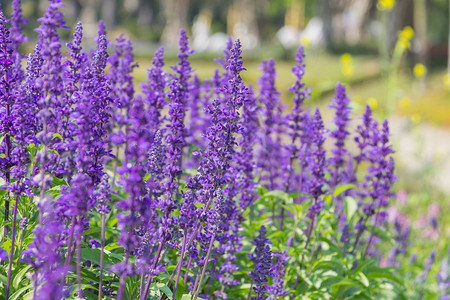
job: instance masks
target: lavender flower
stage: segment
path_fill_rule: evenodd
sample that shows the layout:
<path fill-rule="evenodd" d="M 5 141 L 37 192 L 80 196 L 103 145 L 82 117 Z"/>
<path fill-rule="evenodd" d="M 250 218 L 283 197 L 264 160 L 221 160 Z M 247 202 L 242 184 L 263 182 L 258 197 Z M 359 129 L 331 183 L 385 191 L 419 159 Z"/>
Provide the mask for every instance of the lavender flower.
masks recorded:
<path fill-rule="evenodd" d="M 336 97 L 331 103 L 330 107 L 336 110 L 334 121 L 336 129 L 329 134 L 335 140 L 334 147 L 331 151 L 333 155 L 329 159 L 331 177 L 330 186 L 332 189 L 339 183 L 345 183 L 345 179 L 343 167 L 345 166 L 345 159 L 348 154 L 345 148 L 345 141 L 349 133 L 346 128 L 350 120 L 350 111 L 349 104 L 350 100 L 347 98 L 346 93 L 345 86 L 339 83 L 336 86 Z"/>
<path fill-rule="evenodd" d="M 450 268 L 449 264 L 450 250 L 448 250 L 447 256 L 443 259 L 441 265 L 440 270 L 437 275 L 438 285 L 439 290 L 441 293 L 441 300 L 449 300 L 450 298 Z"/>
<path fill-rule="evenodd" d="M 258 154 L 258 166 L 264 171 L 268 173 L 261 176 L 261 180 L 265 181 L 267 187 L 271 190 L 278 188 L 277 178 L 279 178 L 280 169 L 279 166 L 283 165 L 281 151 L 276 149 L 280 149 L 281 137 L 280 135 L 283 122 L 281 115 L 283 109 L 280 98 L 280 94 L 275 87 L 275 79 L 276 75 L 274 65 L 274 60 L 272 59 L 262 63 L 263 74 L 259 80 L 260 90 L 259 100 L 263 105 L 264 109 L 260 112 L 264 115 L 264 124 L 263 131 L 260 138 L 262 146 L 260 151 Z"/>
<path fill-rule="evenodd" d="M 18 48 L 21 43 L 27 41 L 28 39 L 23 35 L 22 28 L 22 24 L 28 24 L 28 20 L 24 17 L 22 13 L 21 2 L 20 0 L 13 0 L 12 3 L 11 27 L 11 39 L 14 46 L 15 51 L 18 51 Z"/>
<path fill-rule="evenodd" d="M 52 213 L 53 210 L 51 202 L 47 199 L 42 199 L 38 205 L 42 215 L 42 223 L 36 227 L 33 232 L 35 236 L 34 240 L 28 247 L 28 252 L 22 253 L 29 257 L 28 261 L 35 270 L 32 280 L 34 284 L 34 300 L 55 299 L 60 299 L 64 296 L 63 289 L 64 287 L 63 278 L 68 269 L 63 266 L 59 250 L 62 243 L 57 238 L 62 229 L 61 225 L 54 217 Z"/>
<path fill-rule="evenodd" d="M 243 106 L 242 127 L 242 137 L 239 144 L 240 144 L 241 150 L 235 154 L 236 165 L 240 173 L 237 175 L 236 183 L 240 190 L 239 203 L 242 210 L 244 210 L 253 203 L 256 197 L 255 192 L 255 185 L 253 181 L 254 175 L 254 171 L 256 168 L 256 163 L 254 159 L 254 147 L 257 141 L 257 131 L 259 127 L 258 115 L 259 109 L 256 103 L 257 99 L 250 90 L 249 92 Z"/>
<path fill-rule="evenodd" d="M 256 297 L 252 296 L 252 300 L 262 300 L 267 299 L 265 293 L 267 289 L 266 284 L 268 280 L 267 276 L 273 276 L 271 269 L 272 269 L 272 252 L 269 245 L 270 241 L 266 237 L 266 231 L 265 226 L 261 226 L 259 231 L 259 235 L 254 241 L 250 242 L 256 246 L 254 253 L 247 254 L 254 264 L 255 265 L 255 269 L 249 273 L 249 276 L 256 285 L 253 289 L 257 295 Z"/>
<path fill-rule="evenodd" d="M 289 88 L 290 92 L 294 93 L 294 97 L 292 101 L 294 105 L 291 113 L 286 116 L 289 128 L 289 135 L 291 138 L 290 144 L 286 148 L 289 154 L 289 164 L 286 165 L 284 180 L 285 184 L 285 191 L 290 191 L 290 187 L 292 184 L 294 169 L 293 160 L 297 157 L 300 150 L 297 143 L 302 137 L 305 134 L 306 128 L 305 120 L 306 116 L 302 108 L 304 101 L 310 97 L 311 88 L 305 88 L 305 84 L 303 81 L 303 77 L 305 73 L 304 54 L 304 48 L 300 47 L 297 51 L 296 58 L 297 65 L 292 69 L 292 73 L 296 76 L 296 80 L 293 86 Z"/>
<path fill-rule="evenodd" d="M 141 84 L 141 87 L 146 97 L 143 99 L 148 106 L 148 112 L 149 126 L 151 131 L 156 132 L 156 130 L 162 130 L 161 125 L 163 119 L 161 116 L 161 111 L 165 105 L 165 94 L 164 90 L 166 85 L 165 78 L 167 73 L 161 69 L 164 65 L 164 47 L 161 47 L 156 51 L 152 60 L 152 67 L 147 71 L 148 81 Z"/>
<path fill-rule="evenodd" d="M 326 167 L 326 151 L 322 148 L 325 141 L 323 121 L 320 112 L 318 108 L 316 108 L 313 118 L 312 125 L 312 130 L 314 134 L 312 154 L 312 162 L 310 166 L 311 170 L 312 181 L 310 184 L 310 192 L 314 199 L 315 203 L 311 208 L 313 213 L 317 214 L 321 211 L 324 204 L 323 201 L 318 198 L 326 192 L 323 190 L 325 183 L 324 175 L 324 171 Z"/>
<path fill-rule="evenodd" d="M 111 192 L 109 182 L 108 184 L 109 176 L 106 174 L 104 174 L 101 179 L 97 194 L 96 195 L 97 211 L 102 214 L 106 214 L 110 212 L 111 209 L 109 205 L 111 201 Z"/>
<path fill-rule="evenodd" d="M 284 283 L 285 269 L 286 268 L 285 264 L 290 258 L 285 251 L 279 252 L 273 252 L 273 257 L 276 258 L 276 263 L 272 265 L 272 269 L 271 271 L 273 278 L 273 284 L 267 287 L 267 292 L 272 295 L 267 300 L 274 300 L 279 299 L 280 296 L 284 296 L 290 293 L 289 291 L 283 288 Z"/>
<path fill-rule="evenodd" d="M 176 73 L 169 86 L 170 90 L 168 97 L 172 102 L 169 105 L 169 123 L 167 126 L 169 130 L 166 137 L 166 141 L 168 145 L 167 150 L 167 162 L 165 172 L 167 180 L 164 188 L 168 196 L 162 204 L 162 208 L 165 213 L 170 212 L 174 207 L 172 196 L 178 187 L 177 181 L 182 173 L 181 165 L 182 159 L 183 149 L 186 145 L 185 137 L 186 131 L 184 123 L 186 108 L 185 100 L 188 92 L 188 81 L 190 77 L 191 69 L 188 57 L 193 51 L 188 48 L 188 43 L 186 34 L 184 30 L 180 30 L 179 51 L 178 55 L 179 59 L 178 66 L 172 68 Z"/>

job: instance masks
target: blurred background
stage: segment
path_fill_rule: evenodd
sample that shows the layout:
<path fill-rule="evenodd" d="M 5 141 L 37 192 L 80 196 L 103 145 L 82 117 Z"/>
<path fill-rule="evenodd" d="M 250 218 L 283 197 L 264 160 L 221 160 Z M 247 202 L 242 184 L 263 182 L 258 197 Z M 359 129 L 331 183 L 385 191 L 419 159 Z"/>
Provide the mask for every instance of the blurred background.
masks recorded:
<path fill-rule="evenodd" d="M 300 44 L 306 48 L 306 84 L 314 90 L 306 105 L 323 107 L 322 111 L 329 123 L 334 112 L 326 107 L 333 96 L 336 81 L 347 84 L 356 122 L 368 103 L 380 119 L 389 117 L 396 156 L 398 180 L 397 189 L 403 212 L 408 212 L 428 237 L 427 229 L 432 228 L 427 220 L 432 217 L 441 222 L 441 232 L 434 238 L 444 240 L 450 235 L 450 219 L 440 212 L 450 210 L 450 78 L 449 38 L 450 32 L 450 0 L 208 0 L 65 0 L 64 14 L 68 25 L 73 28 L 76 21 L 82 20 L 86 44 L 91 48 L 97 31 L 98 20 L 103 19 L 108 30 L 108 38 L 111 42 L 122 33 L 133 42 L 135 57 L 140 66 L 134 72 L 136 83 L 146 80 L 146 72 L 154 52 L 160 45 L 166 46 L 166 66 L 175 64 L 179 28 L 185 28 L 190 38 L 190 46 L 196 51 L 191 60 L 200 78 L 211 78 L 217 65 L 212 58 L 220 57 L 229 36 L 241 39 L 244 47 L 244 81 L 255 86 L 261 72 L 258 66 L 263 59 L 275 58 L 278 72 L 277 84 L 288 110 L 291 96 L 286 90 L 295 81 L 290 69 L 294 66 L 295 51 Z M 36 40 L 37 19 L 43 16 L 48 0 L 22 0 L 24 14 L 30 22 L 24 26 L 30 41 Z M 61 30 L 61 36 L 68 41 L 73 30 Z M 2 1 L 2 6 L 8 16 L 11 1 Z"/>

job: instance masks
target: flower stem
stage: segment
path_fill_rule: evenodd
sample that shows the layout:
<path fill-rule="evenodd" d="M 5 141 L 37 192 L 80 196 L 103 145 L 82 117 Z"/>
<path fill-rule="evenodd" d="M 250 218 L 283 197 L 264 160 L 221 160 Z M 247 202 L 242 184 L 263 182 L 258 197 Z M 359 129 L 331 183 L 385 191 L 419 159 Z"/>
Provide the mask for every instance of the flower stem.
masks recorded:
<path fill-rule="evenodd" d="M 82 233 L 79 233 L 79 237 L 77 234 L 77 239 L 76 243 L 77 247 L 77 281 L 79 293 L 81 293 L 81 243 Z M 80 225 L 81 223 L 81 217 L 80 219 Z"/>
<path fill-rule="evenodd" d="M 119 286 L 118 294 L 117 298 L 118 300 L 122 300 L 127 276 L 126 272 L 125 274 L 120 275 Z M 128 250 L 125 257 L 125 266 L 128 265 L 129 257 L 130 255 Z"/>
<path fill-rule="evenodd" d="M 9 263 L 7 277 L 7 281 L 5 293 L 5 299 L 8 300 L 9 298 L 10 287 L 11 279 L 12 266 L 14 255 L 15 240 L 16 234 L 17 213 L 19 200 L 19 196 L 16 196 L 16 200 L 14 208 L 13 217 L 12 230 L 11 235 L 12 233 L 11 242 L 11 247 L 9 259 Z"/>
<path fill-rule="evenodd" d="M 158 247 L 157 254 L 155 255 L 151 270 L 152 272 L 148 277 L 147 284 L 146 284 L 144 293 L 141 293 L 141 300 L 145 300 L 147 297 L 149 290 L 153 277 L 153 270 L 155 270 L 157 264 L 161 253 L 162 248 L 165 242 L 165 236 L 163 236 L 161 241 Z"/>
<path fill-rule="evenodd" d="M 184 229 L 184 233 L 183 240 L 182 249 L 180 258 L 180 262 L 178 267 L 177 272 L 174 289 L 173 288 L 173 293 L 172 300 L 176 299 L 175 298 L 176 293 L 180 275 L 182 263 L 184 256 L 185 249 L 186 245 L 187 231 L 188 230 Z"/>
<path fill-rule="evenodd" d="M 195 293 L 194 300 L 196 300 L 200 291 L 203 278 L 205 274 L 209 259 L 213 245 L 214 240 L 216 235 L 214 233 L 213 236 L 211 238 L 207 254 L 203 267 L 199 282 Z"/>
<path fill-rule="evenodd" d="M 106 217 L 104 213 L 102 215 L 102 221 L 101 240 L 101 248 L 100 267 L 99 287 L 99 289 L 98 300 L 101 300 L 102 296 L 102 285 L 103 275 L 104 261 L 104 257 L 105 237 L 105 227 Z"/>

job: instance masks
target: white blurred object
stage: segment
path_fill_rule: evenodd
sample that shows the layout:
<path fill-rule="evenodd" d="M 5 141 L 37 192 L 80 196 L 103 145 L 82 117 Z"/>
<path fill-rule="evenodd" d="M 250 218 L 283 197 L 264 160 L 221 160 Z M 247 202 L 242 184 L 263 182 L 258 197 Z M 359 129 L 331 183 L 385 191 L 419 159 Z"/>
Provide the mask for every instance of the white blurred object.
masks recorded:
<path fill-rule="evenodd" d="M 292 26 L 284 26 L 276 32 L 276 37 L 281 44 L 286 48 L 290 49 L 297 48 L 301 44 L 306 45 L 310 45 L 316 47 L 324 45 L 323 31 L 323 21 L 319 18 L 315 17 L 310 20 L 307 25 L 305 29 L 302 31 Z"/>
<path fill-rule="evenodd" d="M 300 41 L 307 41 L 309 42 L 311 46 L 316 47 L 323 46 L 325 45 L 325 41 L 323 33 L 323 22 L 321 18 L 315 17 L 308 22 L 308 23 L 305 29 L 301 32 L 300 37 Z"/>
<path fill-rule="evenodd" d="M 301 36 L 300 30 L 292 26 L 284 26 L 278 30 L 276 34 L 276 37 L 283 47 L 289 49 L 296 48 L 299 46 L 300 40 L 300 34 Z"/>
<path fill-rule="evenodd" d="M 219 52 L 223 51 L 226 47 L 227 43 L 227 35 L 221 32 L 213 34 L 211 34 L 211 14 L 207 11 L 202 11 L 194 20 L 192 28 L 193 37 L 193 41 L 192 45 L 193 49 L 199 52 Z"/>

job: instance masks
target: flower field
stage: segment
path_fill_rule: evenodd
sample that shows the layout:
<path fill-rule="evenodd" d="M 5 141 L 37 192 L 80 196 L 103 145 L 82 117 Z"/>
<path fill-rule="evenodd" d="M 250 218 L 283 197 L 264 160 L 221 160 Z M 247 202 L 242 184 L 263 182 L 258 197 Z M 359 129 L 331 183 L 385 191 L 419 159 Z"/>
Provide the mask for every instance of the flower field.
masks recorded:
<path fill-rule="evenodd" d="M 447 245 L 415 255 L 417 245 L 411 240 L 409 219 L 399 212 L 391 213 L 397 200 L 393 187 L 397 179 L 388 120 L 378 120 L 369 107 L 350 125 L 352 115 L 345 85 L 338 83 L 328 109 L 334 112 L 333 126 L 325 128 L 320 110 L 305 107 L 313 91 L 304 83 L 305 67 L 303 46 L 297 50 L 292 72 L 296 79 L 288 91 L 293 95 L 288 111 L 275 85 L 276 71 L 274 59 L 262 61 L 263 74 L 255 87 L 247 85 L 240 76 L 245 71 L 240 40 L 230 39 L 212 79 L 200 79 L 189 63 L 191 51 L 184 29 L 179 34 L 178 63 L 166 72 L 163 47 L 156 51 L 145 82 L 135 91 L 132 73 L 137 67 L 131 42 L 122 37 L 109 41 L 104 23 L 99 23 L 95 49 L 82 49 L 83 28 L 80 22 L 72 29 L 65 26 L 61 0 L 51 0 L 37 30 L 39 38 L 32 53 L 20 53 L 21 44 L 27 40 L 22 31 L 23 18 L 19 0 L 14 0 L 11 18 L 0 13 L 0 198 L 0 299 L 12 300 L 25 299 L 179 299 L 450 299 L 450 281 Z M 59 30 L 71 30 L 74 39 L 63 46 Z M 440 227 L 436 219 L 430 219 L 432 229 Z"/>

